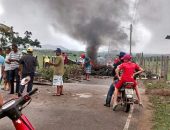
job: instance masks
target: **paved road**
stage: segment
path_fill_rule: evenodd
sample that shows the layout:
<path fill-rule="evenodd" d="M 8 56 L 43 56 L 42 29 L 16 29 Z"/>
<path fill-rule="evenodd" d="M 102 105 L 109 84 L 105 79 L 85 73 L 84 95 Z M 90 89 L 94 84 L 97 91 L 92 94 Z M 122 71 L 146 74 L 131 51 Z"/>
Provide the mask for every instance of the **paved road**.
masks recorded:
<path fill-rule="evenodd" d="M 100 82 L 95 80 L 90 82 L 89 81 L 81 83 L 68 83 L 64 85 L 65 89 L 65 95 L 59 97 L 55 96 L 51 96 L 52 94 L 53 88 L 49 86 L 34 86 L 39 88 L 40 92 L 34 96 L 31 104 L 23 111 L 28 117 L 33 124 L 36 130 L 123 130 L 126 122 L 129 115 L 128 113 L 124 113 L 120 107 L 116 112 L 113 112 L 111 108 L 107 108 L 103 106 L 105 98 L 111 79 L 100 79 Z M 141 114 L 141 110 L 135 106 L 134 110 L 130 124 L 129 130 L 137 130 L 138 119 Z M 5 118 L 0 120 L 0 130 L 12 130 L 14 129 L 11 122 L 8 118 Z"/>

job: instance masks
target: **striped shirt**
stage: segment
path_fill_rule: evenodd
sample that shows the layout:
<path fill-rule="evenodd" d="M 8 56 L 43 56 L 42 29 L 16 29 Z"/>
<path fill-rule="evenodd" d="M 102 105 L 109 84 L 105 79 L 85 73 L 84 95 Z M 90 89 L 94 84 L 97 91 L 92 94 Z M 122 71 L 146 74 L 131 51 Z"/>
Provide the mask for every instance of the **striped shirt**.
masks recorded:
<path fill-rule="evenodd" d="M 13 51 L 11 51 L 9 55 L 9 59 L 17 60 L 17 61 L 11 62 L 10 66 L 11 64 L 11 70 L 13 70 L 17 68 L 19 68 L 19 62 L 16 62 L 19 61 L 21 58 L 21 52 L 17 51 L 16 53 Z"/>
<path fill-rule="evenodd" d="M 8 63 L 6 62 L 9 62 L 9 54 L 7 54 L 5 58 L 5 71 L 11 70 L 11 65 Z"/>

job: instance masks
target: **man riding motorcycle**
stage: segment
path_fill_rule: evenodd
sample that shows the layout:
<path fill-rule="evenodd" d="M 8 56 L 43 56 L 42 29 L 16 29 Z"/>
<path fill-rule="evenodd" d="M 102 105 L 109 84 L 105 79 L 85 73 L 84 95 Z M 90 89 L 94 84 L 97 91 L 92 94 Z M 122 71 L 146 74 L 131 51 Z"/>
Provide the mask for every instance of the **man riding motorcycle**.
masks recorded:
<path fill-rule="evenodd" d="M 117 67 L 116 72 L 117 77 L 118 75 L 119 80 L 117 84 L 115 86 L 114 96 L 113 105 L 113 110 L 115 110 L 117 106 L 118 102 L 117 104 L 117 97 L 119 89 L 120 89 L 125 82 L 133 82 L 134 84 L 134 88 L 140 105 L 141 104 L 142 104 L 139 91 L 138 88 L 136 80 L 135 81 L 134 76 L 143 72 L 143 70 L 140 66 L 135 63 L 134 63 L 131 61 L 132 57 L 131 55 L 127 54 L 123 57 L 124 62 L 125 63 L 123 63 Z M 121 70 L 122 72 L 123 70 L 122 76 L 121 74 L 121 78 L 119 74 Z M 135 70 L 138 70 L 136 73 Z"/>
<path fill-rule="evenodd" d="M 123 56 L 127 53 L 123 52 L 120 52 L 120 54 L 116 56 L 119 56 L 119 58 L 116 58 L 114 61 L 112 73 L 113 79 L 113 83 L 111 84 L 107 94 L 106 100 L 106 104 L 105 102 L 104 106 L 109 107 L 110 107 L 110 103 L 112 98 L 112 96 L 114 92 L 115 86 L 114 86 L 117 82 L 118 81 L 118 77 L 116 76 L 116 72 L 115 71 L 117 67 L 118 66 L 123 63 L 123 59 L 122 61 Z"/>

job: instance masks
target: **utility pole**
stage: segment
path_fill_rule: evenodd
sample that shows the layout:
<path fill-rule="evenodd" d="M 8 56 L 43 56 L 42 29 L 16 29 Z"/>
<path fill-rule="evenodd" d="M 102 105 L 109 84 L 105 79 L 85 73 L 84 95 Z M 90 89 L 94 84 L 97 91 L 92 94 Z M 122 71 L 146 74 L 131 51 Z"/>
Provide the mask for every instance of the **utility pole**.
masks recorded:
<path fill-rule="evenodd" d="M 130 24 L 130 56 L 132 53 L 132 34 L 133 28 L 132 24 Z"/>

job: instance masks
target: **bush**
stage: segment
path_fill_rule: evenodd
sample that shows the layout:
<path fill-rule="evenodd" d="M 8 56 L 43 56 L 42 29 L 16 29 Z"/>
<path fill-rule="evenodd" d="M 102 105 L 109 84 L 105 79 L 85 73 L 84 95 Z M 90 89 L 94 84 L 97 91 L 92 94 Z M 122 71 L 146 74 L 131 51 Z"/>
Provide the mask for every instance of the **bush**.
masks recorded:
<path fill-rule="evenodd" d="M 49 67 L 50 68 L 42 68 L 38 70 L 38 72 L 41 76 L 42 77 L 47 80 L 48 80 L 52 81 L 53 75 L 53 69 Z"/>
<path fill-rule="evenodd" d="M 82 72 L 81 70 L 82 70 L 80 65 L 76 65 L 72 64 L 73 65 L 65 65 L 65 72 L 63 78 L 64 81 L 68 80 L 70 78 L 74 78 L 80 76 L 81 76 Z M 43 78 L 47 80 L 52 81 L 53 77 L 53 68 L 48 67 L 46 68 L 42 68 L 38 70 L 39 75 Z"/>
<path fill-rule="evenodd" d="M 70 65 L 65 65 L 65 72 L 63 77 L 65 82 L 67 80 L 70 78 L 74 78 L 78 77 L 82 75 L 82 70 L 80 65 L 72 64 Z"/>

